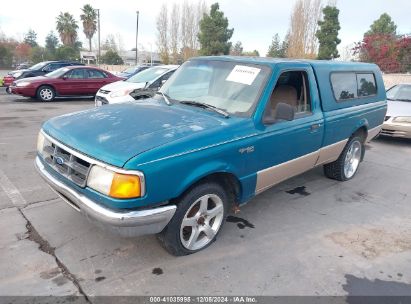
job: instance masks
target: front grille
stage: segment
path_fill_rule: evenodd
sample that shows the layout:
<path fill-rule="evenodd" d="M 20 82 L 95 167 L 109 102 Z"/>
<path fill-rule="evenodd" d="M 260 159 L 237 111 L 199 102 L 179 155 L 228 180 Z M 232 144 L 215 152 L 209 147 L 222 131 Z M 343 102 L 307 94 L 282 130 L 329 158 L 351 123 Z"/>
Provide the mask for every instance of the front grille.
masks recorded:
<path fill-rule="evenodd" d="M 82 187 L 86 185 L 87 178 L 91 164 L 84 160 L 72 154 L 57 144 L 53 143 L 46 139 L 45 140 L 43 151 L 43 156 L 46 163 L 50 165 L 53 169 L 76 184 Z"/>
<path fill-rule="evenodd" d="M 109 94 L 111 91 L 100 89 L 99 92 L 103 94 Z"/>
<path fill-rule="evenodd" d="M 389 120 L 391 116 L 385 116 L 384 121 L 385 121 Z"/>
<path fill-rule="evenodd" d="M 96 100 L 101 102 L 102 105 L 105 105 L 109 103 L 107 99 L 104 97 L 103 97 L 96 95 Z"/>

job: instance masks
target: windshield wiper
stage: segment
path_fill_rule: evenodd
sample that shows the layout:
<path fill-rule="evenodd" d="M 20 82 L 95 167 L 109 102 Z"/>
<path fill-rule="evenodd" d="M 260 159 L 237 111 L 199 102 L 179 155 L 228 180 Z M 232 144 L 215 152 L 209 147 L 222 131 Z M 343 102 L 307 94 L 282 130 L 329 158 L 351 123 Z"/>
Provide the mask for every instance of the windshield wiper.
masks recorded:
<path fill-rule="evenodd" d="M 158 91 L 154 93 L 162 96 L 164 100 L 167 105 L 172 105 L 172 104 L 169 99 L 169 96 L 166 94 L 162 92 Z"/>
<path fill-rule="evenodd" d="M 204 108 L 210 109 L 222 115 L 226 118 L 230 117 L 229 113 L 222 109 L 205 103 L 193 101 L 180 101 L 181 104 L 183 104 L 195 106 L 199 107 Z"/>

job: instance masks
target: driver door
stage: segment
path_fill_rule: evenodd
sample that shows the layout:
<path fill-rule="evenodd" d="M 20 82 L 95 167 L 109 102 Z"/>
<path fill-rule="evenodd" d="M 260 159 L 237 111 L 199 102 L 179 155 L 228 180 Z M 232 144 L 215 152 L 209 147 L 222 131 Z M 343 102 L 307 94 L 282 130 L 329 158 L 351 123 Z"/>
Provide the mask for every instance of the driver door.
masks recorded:
<path fill-rule="evenodd" d="M 57 88 L 59 95 L 68 96 L 82 95 L 86 95 L 87 91 L 86 74 L 83 68 L 73 69 L 67 72 L 58 84 Z"/>
<path fill-rule="evenodd" d="M 319 99 L 317 91 L 311 84 L 315 84 L 313 72 L 309 65 L 301 64 L 301 67 L 292 70 L 288 69 L 280 70 L 278 79 L 266 108 L 269 115 L 276 115 L 277 103 L 286 103 L 294 108 L 294 117 L 291 121 L 283 120 L 274 121 L 264 124 L 264 129 L 255 144 L 255 162 L 252 162 L 253 171 L 257 173 L 256 190 L 257 194 L 291 177 L 304 172 L 314 167 L 317 161 L 322 142 L 324 128 L 322 112 L 319 107 Z"/>

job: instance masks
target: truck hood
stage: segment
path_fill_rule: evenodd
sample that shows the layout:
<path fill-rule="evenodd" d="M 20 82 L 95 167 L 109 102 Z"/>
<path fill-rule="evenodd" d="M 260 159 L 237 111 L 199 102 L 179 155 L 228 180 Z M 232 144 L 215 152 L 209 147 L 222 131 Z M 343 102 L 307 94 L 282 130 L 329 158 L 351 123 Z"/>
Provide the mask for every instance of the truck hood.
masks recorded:
<path fill-rule="evenodd" d="M 144 88 L 145 84 L 146 85 L 145 81 L 144 83 L 136 83 L 124 81 L 117 81 L 110 84 L 104 86 L 102 89 L 105 90 L 113 92 L 121 90 L 134 89 L 139 89 Z"/>
<path fill-rule="evenodd" d="M 89 110 L 69 114 L 50 119 L 43 126 L 44 132 L 69 147 L 93 158 L 118 167 L 123 167 L 129 159 L 139 154 L 154 148 L 193 134 L 214 128 L 225 124 L 226 118 L 215 116 L 209 113 L 203 113 L 184 106 L 168 106 L 151 98 L 143 102 L 132 102 L 100 107 Z"/>

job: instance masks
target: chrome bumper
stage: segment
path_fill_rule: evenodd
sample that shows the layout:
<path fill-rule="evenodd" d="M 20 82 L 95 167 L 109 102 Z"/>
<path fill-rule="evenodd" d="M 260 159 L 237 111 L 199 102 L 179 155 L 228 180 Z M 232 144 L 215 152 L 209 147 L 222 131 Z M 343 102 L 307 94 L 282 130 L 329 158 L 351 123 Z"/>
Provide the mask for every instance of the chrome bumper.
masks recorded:
<path fill-rule="evenodd" d="M 91 221 L 104 229 L 108 230 L 125 237 L 131 237 L 149 234 L 155 234 L 161 232 L 171 219 L 176 211 L 176 205 L 166 206 L 144 210 L 134 211 L 126 210 L 122 211 L 109 209 L 98 204 L 83 195 L 75 190 L 67 186 L 47 172 L 39 157 L 36 157 L 35 166 L 41 176 L 58 195 L 67 203 L 72 207 L 86 216 Z"/>

